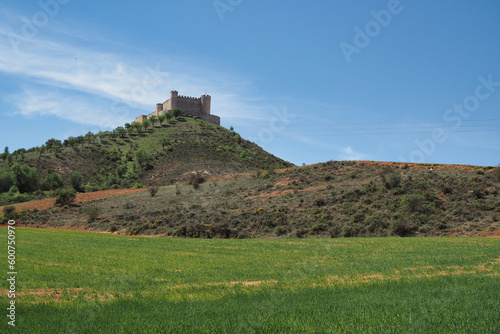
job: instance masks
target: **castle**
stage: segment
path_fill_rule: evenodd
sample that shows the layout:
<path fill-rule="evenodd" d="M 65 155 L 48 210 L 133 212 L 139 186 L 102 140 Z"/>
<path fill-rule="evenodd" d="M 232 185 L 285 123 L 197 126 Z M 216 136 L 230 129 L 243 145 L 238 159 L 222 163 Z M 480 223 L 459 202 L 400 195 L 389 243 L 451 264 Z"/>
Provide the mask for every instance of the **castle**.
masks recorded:
<path fill-rule="evenodd" d="M 136 118 L 135 121 L 141 123 L 145 119 L 153 116 L 157 117 L 166 113 L 167 112 L 176 108 L 180 108 L 184 114 L 198 117 L 204 120 L 215 124 L 220 125 L 220 117 L 215 115 L 210 115 L 211 103 L 211 96 L 205 94 L 198 98 L 183 96 L 179 96 L 177 91 L 170 91 L 170 99 L 162 103 L 158 103 L 154 112 L 148 115 L 142 115 Z"/>

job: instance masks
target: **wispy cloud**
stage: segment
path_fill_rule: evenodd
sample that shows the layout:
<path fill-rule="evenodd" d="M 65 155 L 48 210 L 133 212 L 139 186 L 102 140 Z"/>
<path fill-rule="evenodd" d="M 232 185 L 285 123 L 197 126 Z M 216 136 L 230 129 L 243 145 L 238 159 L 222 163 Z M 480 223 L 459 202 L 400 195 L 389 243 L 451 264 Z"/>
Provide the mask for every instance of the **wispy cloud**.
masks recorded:
<path fill-rule="evenodd" d="M 31 82 L 29 87 L 22 87 L 16 95 L 10 98 L 19 114 L 28 117 L 49 114 L 78 123 L 114 127 L 132 119 L 140 113 L 146 113 L 154 110 L 154 105 L 167 99 L 172 88 L 179 90 L 182 95 L 198 96 L 205 92 L 217 97 L 213 100 L 212 111 L 226 119 L 266 119 L 266 101 L 264 97 L 257 100 L 245 98 L 246 91 L 252 86 L 248 81 L 215 69 L 197 68 L 178 59 L 162 55 L 150 55 L 142 58 L 122 52 L 88 50 L 77 43 L 80 36 L 69 42 L 67 34 L 60 38 L 43 38 L 27 39 L 15 34 L 0 22 L 0 48 L 8 51 L 0 53 L 0 72 L 21 76 Z M 16 49 L 12 47 L 11 38 L 19 38 L 23 42 L 21 47 Z M 58 25 L 56 31 L 65 30 Z M 23 101 L 30 101 L 28 106 Z"/>
<path fill-rule="evenodd" d="M 342 160 L 366 160 L 370 157 L 369 156 L 363 153 L 354 151 L 350 145 L 342 150 L 343 151 L 341 157 Z"/>
<path fill-rule="evenodd" d="M 332 144 L 324 141 L 312 139 L 311 137 L 303 136 L 297 136 L 296 139 L 301 142 L 310 145 L 314 146 L 316 148 L 326 149 L 332 152 L 332 158 L 343 160 L 371 160 L 370 155 L 360 152 L 355 151 L 351 146 L 344 146 L 336 144 Z"/>

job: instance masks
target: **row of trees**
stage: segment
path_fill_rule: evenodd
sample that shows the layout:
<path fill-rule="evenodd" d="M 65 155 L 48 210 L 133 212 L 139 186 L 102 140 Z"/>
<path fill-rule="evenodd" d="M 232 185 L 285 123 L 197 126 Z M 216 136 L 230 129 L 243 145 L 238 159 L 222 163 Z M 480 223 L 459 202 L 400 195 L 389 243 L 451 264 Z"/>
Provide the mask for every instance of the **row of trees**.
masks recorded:
<path fill-rule="evenodd" d="M 43 145 L 35 147 L 27 151 L 26 149 L 22 148 L 10 153 L 8 147 L 5 147 L 4 152 L 0 154 L 0 158 L 4 163 L 7 162 L 10 166 L 13 162 L 24 161 L 26 152 L 33 151 L 37 153 L 40 160 L 44 153 L 53 152 L 57 155 L 63 147 L 68 147 L 76 149 L 78 145 L 82 146 L 86 144 L 90 146 L 94 140 L 98 139 L 104 142 L 109 138 L 114 139 L 118 137 L 122 138 L 127 135 L 131 135 L 135 133 L 140 134 L 150 128 L 154 128 L 158 123 L 160 126 L 165 122 L 169 122 L 174 119 L 178 119 L 183 114 L 181 108 L 176 108 L 160 116 L 153 116 L 148 119 L 144 119 L 142 123 L 137 122 L 127 123 L 123 126 L 119 126 L 115 130 L 109 131 L 100 131 L 95 134 L 89 131 L 86 135 L 74 137 L 71 136 L 63 141 L 52 138 L 46 141 L 47 142 Z M 167 144 L 162 144 L 163 148 Z"/>
<path fill-rule="evenodd" d="M 37 170 L 26 165 L 22 165 L 18 163 L 14 163 L 11 167 L 10 171 L 0 171 L 0 193 L 10 192 L 31 193 L 41 189 L 47 191 L 60 189 L 64 187 L 64 182 L 62 176 L 57 172 L 49 173 L 41 182 Z M 83 178 L 77 170 L 70 173 L 69 182 L 76 191 L 81 191 Z"/>
<path fill-rule="evenodd" d="M 146 130 L 151 127 L 154 128 L 157 123 L 161 126 L 165 121 L 170 122 L 173 118 L 178 119 L 182 115 L 182 111 L 180 108 L 176 108 L 171 111 L 159 116 L 152 116 L 148 119 L 144 119 L 141 123 L 137 122 L 127 123 L 122 127 L 118 127 L 116 130 L 119 136 L 124 137 L 127 133 L 131 135 L 134 131 L 139 134 L 142 130 L 142 129 Z"/>
<path fill-rule="evenodd" d="M 15 162 L 19 160 L 24 161 L 26 150 L 27 149 L 22 148 L 15 151 L 11 153 L 10 154 L 9 149 L 7 146 L 4 148 L 4 152 L 0 155 L 0 159 L 2 159 L 4 163 L 5 162 L 7 161 L 10 165 L 14 159 Z"/>

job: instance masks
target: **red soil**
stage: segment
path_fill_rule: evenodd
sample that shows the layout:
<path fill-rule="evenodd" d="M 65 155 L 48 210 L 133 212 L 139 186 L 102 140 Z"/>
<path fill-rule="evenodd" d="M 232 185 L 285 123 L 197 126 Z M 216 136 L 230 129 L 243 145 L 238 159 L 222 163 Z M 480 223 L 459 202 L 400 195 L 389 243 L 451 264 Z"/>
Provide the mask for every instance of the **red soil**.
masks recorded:
<path fill-rule="evenodd" d="M 125 195 L 141 192 L 148 189 L 142 188 L 144 189 L 125 189 L 107 190 L 88 193 L 78 194 L 77 193 L 75 203 L 83 202 L 102 199 Z M 37 209 L 38 210 L 45 210 L 51 208 L 55 206 L 55 198 L 51 198 L 47 199 L 21 203 L 10 205 L 15 207 L 16 211 Z M 0 206 L 0 212 L 4 212 L 3 211 L 4 206 Z"/>

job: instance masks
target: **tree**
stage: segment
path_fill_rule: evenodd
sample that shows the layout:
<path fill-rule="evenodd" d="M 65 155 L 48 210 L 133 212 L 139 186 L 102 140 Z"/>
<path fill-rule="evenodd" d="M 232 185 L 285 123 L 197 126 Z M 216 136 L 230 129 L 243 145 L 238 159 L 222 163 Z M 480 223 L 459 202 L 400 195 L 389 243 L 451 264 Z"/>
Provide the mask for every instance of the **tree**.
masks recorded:
<path fill-rule="evenodd" d="M 20 157 L 21 161 L 24 161 L 25 153 L 26 153 L 26 149 L 22 148 L 19 149 L 14 152 L 15 154 L 17 156 Z M 17 157 L 16 157 L 16 161 L 17 161 Z"/>
<path fill-rule="evenodd" d="M 9 148 L 6 146 L 4 150 L 4 153 L 2 154 L 1 155 L 3 162 L 5 162 L 9 156 Z"/>
<path fill-rule="evenodd" d="M 102 141 L 100 142 L 104 144 L 105 142 L 104 137 L 105 139 L 106 133 L 102 131 L 100 131 L 94 136 Z"/>
<path fill-rule="evenodd" d="M 152 166 L 150 161 L 151 159 L 147 153 L 142 149 L 138 149 L 135 153 L 135 161 L 145 170 L 151 169 Z"/>
<path fill-rule="evenodd" d="M 142 125 L 145 131 L 146 129 L 147 131 L 147 128 L 151 125 L 151 121 L 148 119 L 144 119 L 142 123 Z"/>
<path fill-rule="evenodd" d="M 83 176 L 77 171 L 72 171 L 70 174 L 70 181 L 72 186 L 75 191 L 80 192 L 82 191 L 82 184 Z"/>
<path fill-rule="evenodd" d="M 128 170 L 128 166 L 125 164 L 121 164 L 123 165 L 119 165 L 116 169 L 116 173 L 119 178 L 123 178 L 127 172 Z"/>
<path fill-rule="evenodd" d="M 86 139 L 89 145 L 92 143 L 92 142 L 94 138 L 94 134 L 93 133 L 89 131 L 85 136 L 85 141 Z"/>
<path fill-rule="evenodd" d="M 173 113 L 170 111 L 166 113 L 165 116 L 168 122 L 170 122 L 170 121 L 173 117 Z"/>
<path fill-rule="evenodd" d="M 140 130 L 142 126 L 142 124 L 138 122 L 135 122 L 131 123 L 131 126 L 136 130 L 139 135 L 140 131 Z"/>
<path fill-rule="evenodd" d="M 0 193 L 7 192 L 8 192 L 11 187 L 15 184 L 16 180 L 15 175 L 11 172 L 6 172 L 0 171 Z"/>
<path fill-rule="evenodd" d="M 46 141 L 45 145 L 48 150 L 52 150 L 54 151 L 61 147 L 62 146 L 62 142 L 59 140 L 52 138 Z"/>
<path fill-rule="evenodd" d="M 181 109 L 179 108 L 174 108 L 172 111 L 173 115 L 176 119 L 180 117 L 183 113 Z"/>
<path fill-rule="evenodd" d="M 43 154 L 46 150 L 46 146 L 44 145 L 43 145 L 39 147 L 35 147 L 34 149 L 38 154 L 39 152 L 39 156 L 38 159 L 40 160 Z"/>
<path fill-rule="evenodd" d="M 150 120 L 153 128 L 155 127 L 155 123 L 159 120 L 158 119 L 157 117 L 153 115 L 154 116 L 151 116 L 149 120 Z"/>
<path fill-rule="evenodd" d="M 117 127 L 116 130 L 118 134 L 121 138 L 125 137 L 127 133 L 127 130 L 123 127 L 119 126 L 121 127 Z"/>
<path fill-rule="evenodd" d="M 84 137 L 80 135 L 81 136 L 76 137 L 76 143 L 81 144 L 82 147 L 84 143 Z"/>
<path fill-rule="evenodd" d="M 158 117 L 158 121 L 160 125 L 161 127 L 162 125 L 162 124 L 166 119 L 168 117 L 164 114 L 159 116 Z"/>
<path fill-rule="evenodd" d="M 171 143 L 169 139 L 165 138 L 161 138 L 160 141 L 160 145 L 162 145 L 162 148 L 165 149 L 165 146 L 170 145 L 170 143 Z"/>
<path fill-rule="evenodd" d="M 62 178 L 60 174 L 59 174 L 55 172 L 47 175 L 45 179 L 42 181 L 42 185 L 43 189 L 48 190 L 55 190 L 64 187 L 64 183 Z"/>
<path fill-rule="evenodd" d="M 16 180 L 16 185 L 21 193 L 30 192 L 37 190 L 39 183 L 39 177 L 36 168 L 31 168 L 25 165 L 21 165 L 18 163 L 14 163 L 11 168 Z"/>

